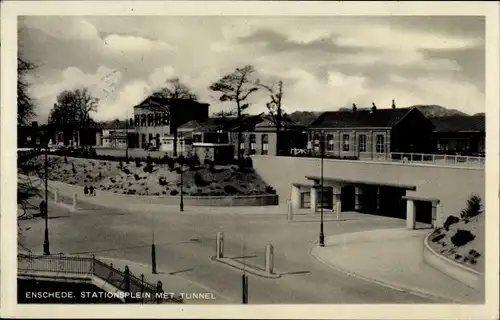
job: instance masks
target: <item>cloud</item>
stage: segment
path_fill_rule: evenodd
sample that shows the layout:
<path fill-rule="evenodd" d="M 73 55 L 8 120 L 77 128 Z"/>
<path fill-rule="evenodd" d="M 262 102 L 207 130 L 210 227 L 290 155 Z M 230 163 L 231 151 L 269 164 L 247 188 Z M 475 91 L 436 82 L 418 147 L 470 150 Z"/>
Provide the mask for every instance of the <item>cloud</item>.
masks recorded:
<path fill-rule="evenodd" d="M 105 48 L 112 50 L 124 52 L 129 51 L 139 51 L 162 50 L 171 50 L 175 48 L 166 43 L 161 41 L 154 41 L 144 38 L 132 36 L 122 36 L 113 34 L 108 36 L 103 40 Z"/>
<path fill-rule="evenodd" d="M 47 114 L 60 90 L 83 86 L 90 87 L 101 100 L 97 118 L 123 117 L 149 93 L 163 85 L 168 78 L 179 77 L 201 100 L 211 104 L 210 112 L 234 108 L 232 104 L 218 102 L 218 95 L 207 88 L 216 80 L 238 67 L 249 64 L 254 65 L 258 72 L 255 76 L 266 82 L 281 79 L 285 82 L 284 104 L 288 113 L 297 110 L 333 110 L 353 103 L 370 105 L 372 101 L 389 106 L 393 98 L 401 105 L 422 103 L 439 104 L 471 113 L 484 111 L 484 21 L 477 17 L 446 18 L 442 17 L 247 17 L 240 16 L 154 17 L 124 16 L 120 17 L 23 17 L 20 21 L 20 51 L 40 66 L 33 81 L 33 91 L 40 100 L 41 114 Z M 251 95 L 249 113 L 264 111 L 268 97 L 264 91 Z"/>

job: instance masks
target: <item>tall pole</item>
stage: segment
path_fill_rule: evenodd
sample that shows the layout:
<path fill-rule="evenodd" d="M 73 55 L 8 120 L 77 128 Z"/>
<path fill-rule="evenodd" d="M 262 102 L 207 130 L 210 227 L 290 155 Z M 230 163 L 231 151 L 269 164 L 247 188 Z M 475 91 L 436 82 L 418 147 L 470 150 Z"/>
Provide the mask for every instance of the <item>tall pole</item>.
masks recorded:
<path fill-rule="evenodd" d="M 155 274 L 157 273 L 156 268 L 156 259 L 155 240 L 155 232 L 154 225 L 155 223 L 154 218 L 154 214 L 155 213 L 151 212 L 152 222 L 152 245 L 151 249 L 152 261 L 152 273 Z"/>
<path fill-rule="evenodd" d="M 323 188 L 324 181 L 323 180 L 323 176 L 324 154 L 324 132 L 321 132 L 321 142 L 320 146 L 321 162 L 320 166 L 321 168 L 321 180 L 320 185 L 321 183 L 321 190 L 320 188 L 321 194 L 320 199 L 321 203 L 320 212 L 320 217 L 321 221 L 320 224 L 319 245 L 324 248 L 324 229 L 323 214 L 324 216 L 323 205 L 324 205 L 323 200 L 324 195 Z"/>
<path fill-rule="evenodd" d="M 180 167 L 181 175 L 181 184 L 180 201 L 180 211 L 183 212 L 184 210 L 183 193 L 183 175 L 184 169 L 183 171 L 183 166 L 182 163 Z"/>
<path fill-rule="evenodd" d="M 129 144 L 128 127 L 129 118 L 128 115 L 128 110 L 127 108 L 126 123 L 125 121 L 126 129 L 126 154 L 125 152 L 126 163 L 128 163 L 128 154 Z"/>
<path fill-rule="evenodd" d="M 45 216 L 45 227 L 44 238 L 43 249 L 44 255 L 50 255 L 49 244 L 48 222 L 48 127 L 46 130 L 45 136 L 46 134 L 45 141 L 45 159 L 44 163 L 45 175 L 45 206 L 44 210 Z"/>

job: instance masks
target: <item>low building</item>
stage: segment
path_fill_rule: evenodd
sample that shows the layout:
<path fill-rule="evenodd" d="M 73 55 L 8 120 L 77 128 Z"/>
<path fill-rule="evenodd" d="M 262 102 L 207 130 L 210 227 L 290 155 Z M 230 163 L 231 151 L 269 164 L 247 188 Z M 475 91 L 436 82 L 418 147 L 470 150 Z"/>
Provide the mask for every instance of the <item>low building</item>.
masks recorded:
<path fill-rule="evenodd" d="M 435 147 L 435 153 L 469 156 L 485 156 L 485 115 L 475 116 L 465 116 L 457 115 L 453 116 L 434 118 L 430 119 L 436 127 L 432 135 L 433 142 Z"/>
<path fill-rule="evenodd" d="M 380 109 L 373 107 L 367 110 L 337 111 L 325 112 L 309 125 L 308 149 L 310 153 L 320 153 L 320 142 L 323 141 L 326 155 L 342 158 L 373 159 L 382 159 L 389 158 L 391 153 L 430 153 L 433 149 L 431 138 L 435 125 L 416 108 L 396 108 Z"/>

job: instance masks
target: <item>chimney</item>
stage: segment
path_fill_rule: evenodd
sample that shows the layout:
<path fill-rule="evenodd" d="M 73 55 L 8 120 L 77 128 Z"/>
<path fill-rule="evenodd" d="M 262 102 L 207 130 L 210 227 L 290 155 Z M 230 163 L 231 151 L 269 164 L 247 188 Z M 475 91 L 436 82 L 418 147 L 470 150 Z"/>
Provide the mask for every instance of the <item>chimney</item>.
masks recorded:
<path fill-rule="evenodd" d="M 378 109 L 377 108 L 374 102 L 372 102 L 372 110 L 371 108 L 372 112 L 374 112 Z"/>
<path fill-rule="evenodd" d="M 352 111 L 356 111 L 357 109 L 357 108 L 356 104 L 353 103 L 352 107 Z"/>
<path fill-rule="evenodd" d="M 392 109 L 395 109 L 396 108 L 395 101 L 396 100 L 392 99 Z"/>

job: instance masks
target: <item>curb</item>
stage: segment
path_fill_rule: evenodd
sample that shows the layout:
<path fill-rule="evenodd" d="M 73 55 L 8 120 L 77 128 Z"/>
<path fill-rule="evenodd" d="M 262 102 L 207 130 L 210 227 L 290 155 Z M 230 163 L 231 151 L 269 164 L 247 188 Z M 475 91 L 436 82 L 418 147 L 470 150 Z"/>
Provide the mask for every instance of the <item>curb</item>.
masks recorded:
<path fill-rule="evenodd" d="M 270 279 L 277 279 L 281 278 L 282 274 L 281 273 L 277 273 L 269 274 L 263 270 L 258 269 L 247 265 L 245 265 L 233 259 L 229 258 L 216 258 L 215 256 L 211 256 L 211 261 L 217 262 L 225 265 L 239 270 L 244 271 L 258 277 Z"/>
<path fill-rule="evenodd" d="M 315 249 L 319 248 L 318 241 L 314 241 L 316 242 L 310 247 L 309 253 L 316 259 L 320 262 L 333 269 L 344 274 L 369 282 L 377 284 L 387 288 L 395 290 L 401 292 L 405 292 L 413 294 L 417 296 L 433 300 L 435 302 L 443 302 L 440 300 L 446 300 L 453 303 L 471 303 L 469 302 L 447 296 L 437 294 L 424 290 L 416 289 L 411 287 L 372 278 L 359 275 L 359 274 L 351 272 L 333 265 L 320 257 L 315 253 Z"/>
<path fill-rule="evenodd" d="M 438 253 L 429 245 L 428 241 L 433 232 L 431 232 L 424 239 L 423 259 L 425 263 L 447 276 L 469 287 L 478 292 L 484 287 L 484 274 L 466 266 L 458 263 L 449 258 Z"/>

